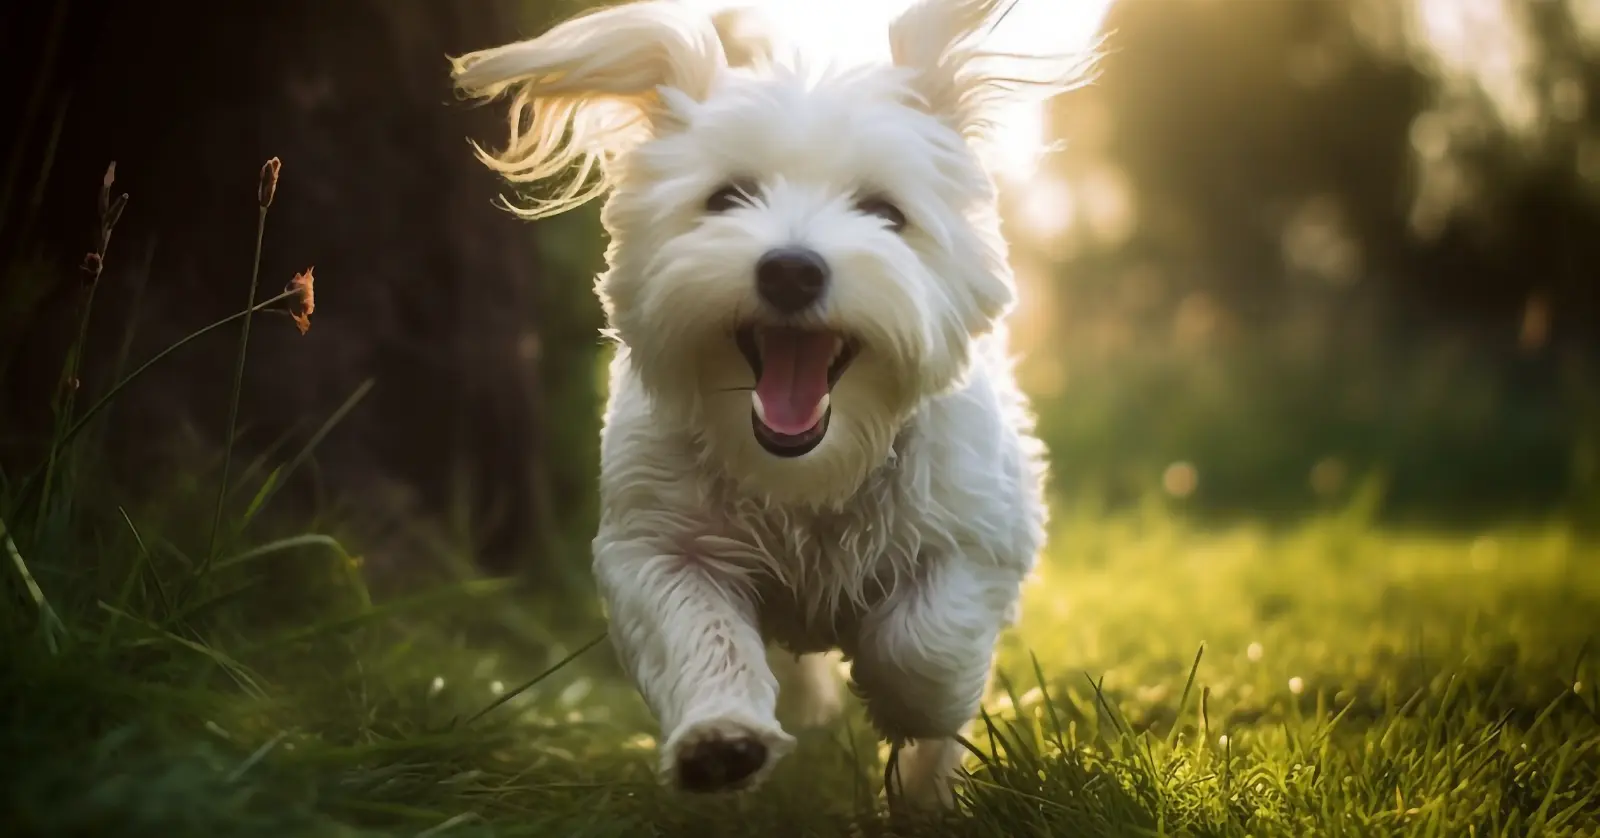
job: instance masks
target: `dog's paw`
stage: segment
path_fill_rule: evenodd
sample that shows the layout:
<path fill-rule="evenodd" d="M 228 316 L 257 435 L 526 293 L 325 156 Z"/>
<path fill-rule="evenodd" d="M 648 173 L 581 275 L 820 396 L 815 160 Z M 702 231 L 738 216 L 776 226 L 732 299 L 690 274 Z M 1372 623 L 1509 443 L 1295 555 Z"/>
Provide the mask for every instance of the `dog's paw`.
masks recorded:
<path fill-rule="evenodd" d="M 701 794 L 738 791 L 754 788 L 763 781 L 777 761 L 794 747 L 794 739 L 775 726 L 765 727 L 734 718 L 716 717 L 686 724 L 669 739 L 662 750 L 662 772 L 668 783 L 685 792 Z"/>
<path fill-rule="evenodd" d="M 750 781 L 765 765 L 769 757 L 768 748 L 758 738 L 741 736 L 733 739 L 706 738 L 687 745 L 677 755 L 677 783 L 682 790 L 694 793 L 707 793 L 740 788 Z"/>

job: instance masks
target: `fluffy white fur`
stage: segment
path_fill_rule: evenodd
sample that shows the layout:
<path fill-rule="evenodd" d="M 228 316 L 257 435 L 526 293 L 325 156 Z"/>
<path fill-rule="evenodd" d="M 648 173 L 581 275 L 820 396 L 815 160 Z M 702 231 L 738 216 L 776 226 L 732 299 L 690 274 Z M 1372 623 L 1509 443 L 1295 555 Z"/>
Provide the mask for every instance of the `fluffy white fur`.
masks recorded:
<path fill-rule="evenodd" d="M 896 798 L 917 806 L 947 803 L 961 752 L 953 739 L 977 713 L 997 637 L 1014 616 L 1019 590 L 1045 540 L 1044 458 L 1011 370 L 1002 320 L 1015 300 L 985 149 L 996 115 L 1020 98 L 1054 95 L 1082 79 L 1082 55 L 1017 56 L 984 52 L 982 37 L 1011 5 L 1001 0 L 923 0 L 896 19 L 887 34 L 890 61 L 860 66 L 818 67 L 735 12 L 716 16 L 665 0 L 644 0 L 582 14 L 533 39 L 457 58 L 456 83 L 472 96 L 513 96 L 508 146 L 483 161 L 515 181 L 555 180 L 554 196 L 521 211 L 535 218 L 606 195 L 602 220 L 612 239 L 597 290 L 617 342 L 602 442 L 602 517 L 592 559 L 620 659 L 662 726 L 660 762 L 664 780 L 711 791 L 753 787 L 794 744 L 775 716 L 779 684 L 765 654 L 769 643 L 800 656 L 790 688 L 801 692 L 802 719 L 820 723 L 839 706 L 834 670 L 816 654 L 838 649 L 850 660 L 853 684 L 884 737 L 903 745 Z M 758 444 L 750 419 L 753 370 L 734 342 L 735 328 L 781 321 L 757 297 L 753 266 L 769 249 L 794 244 L 810 247 L 830 265 L 833 279 L 820 306 L 790 320 L 850 337 L 860 351 L 830 392 L 831 418 L 821 444 L 801 457 L 776 457 Z M 708 213 L 707 195 L 740 178 L 759 185 L 746 203 Z M 901 231 L 859 204 L 869 194 L 893 202 L 907 219 Z"/>

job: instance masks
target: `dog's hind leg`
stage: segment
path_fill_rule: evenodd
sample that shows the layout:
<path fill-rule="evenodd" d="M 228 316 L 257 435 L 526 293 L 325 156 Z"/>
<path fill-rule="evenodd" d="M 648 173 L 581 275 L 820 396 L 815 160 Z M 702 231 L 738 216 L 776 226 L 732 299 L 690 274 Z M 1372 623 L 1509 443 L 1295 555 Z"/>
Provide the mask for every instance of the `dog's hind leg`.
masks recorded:
<path fill-rule="evenodd" d="M 947 808 L 953 805 L 953 782 L 958 774 L 965 751 L 954 737 L 915 739 L 898 750 L 885 792 L 896 809 L 920 809 Z"/>
<path fill-rule="evenodd" d="M 837 657 L 831 653 L 809 653 L 796 656 L 787 652 L 778 652 L 777 667 L 783 699 L 795 724 L 803 728 L 818 728 L 832 724 L 843 711 L 843 680 L 837 668 Z"/>
<path fill-rule="evenodd" d="M 777 682 L 767 663 L 764 643 L 755 625 L 753 607 L 733 581 L 717 577 L 715 569 L 693 557 L 660 554 L 657 540 L 596 541 L 594 571 L 609 612 L 611 638 L 621 661 L 662 726 L 661 773 L 663 780 L 689 792 L 723 792 L 755 787 L 796 743 L 776 721 Z"/>
<path fill-rule="evenodd" d="M 864 622 L 855 653 L 851 675 L 875 726 L 891 741 L 902 744 L 886 792 L 896 809 L 947 808 L 953 801 L 952 789 L 964 751 L 956 740 L 976 714 L 989 681 L 995 644 L 1020 587 L 1016 573 L 959 559 L 929 564 L 923 578 L 894 596 Z"/>

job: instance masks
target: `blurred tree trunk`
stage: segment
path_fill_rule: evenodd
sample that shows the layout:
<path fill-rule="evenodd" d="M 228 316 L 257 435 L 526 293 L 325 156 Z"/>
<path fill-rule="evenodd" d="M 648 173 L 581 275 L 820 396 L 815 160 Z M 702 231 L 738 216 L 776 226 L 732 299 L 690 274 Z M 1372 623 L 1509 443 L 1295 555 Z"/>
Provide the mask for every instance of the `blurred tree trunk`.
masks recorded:
<path fill-rule="evenodd" d="M 416 514 L 466 515 L 479 552 L 501 567 L 518 553 L 587 537 L 591 513 L 597 307 L 587 289 L 592 263 L 546 257 L 540 240 L 581 236 L 582 247 L 558 241 L 562 253 L 598 252 L 591 216 L 529 226 L 491 204 L 502 185 L 472 157 L 468 136 L 493 143 L 503 134 L 503 109 L 471 108 L 453 99 L 445 56 L 514 38 L 528 29 L 527 4 L 500 0 L 471 3 L 281 0 L 152 7 L 119 0 L 59 2 L 5 13 L 11 60 L 53 70 L 40 84 L 41 114 L 19 146 L 22 173 L 50 172 L 36 210 L 14 199 L 0 241 L 8 266 L 5 297 L 40 288 L 44 302 L 9 324 L 13 362 L 4 382 L 6 436 L 48 421 L 45 401 L 75 320 L 75 265 L 88 245 L 100 177 L 108 160 L 117 160 L 117 190 L 131 194 L 97 299 L 85 388 L 102 389 L 143 285 L 132 355 L 135 360 L 245 303 L 255 237 L 257 171 L 267 157 L 283 158 L 282 181 L 267 221 L 260 294 L 274 294 L 296 272 L 315 265 L 318 308 L 309 334 L 301 338 L 285 318 L 264 318 L 254 329 L 240 431 L 246 453 L 293 432 L 285 458 L 369 375 L 377 381 L 368 399 L 329 437 L 289 495 L 307 510 L 331 493 L 356 504 L 374 527 L 397 525 Z M 114 461 L 129 478 L 173 467 L 160 445 L 178 427 L 220 443 L 234 356 L 229 330 L 152 373 L 115 414 Z M 63 23 L 65 36 L 54 54 L 43 47 Z M 18 89 L 10 101 L 26 102 L 32 90 Z"/>

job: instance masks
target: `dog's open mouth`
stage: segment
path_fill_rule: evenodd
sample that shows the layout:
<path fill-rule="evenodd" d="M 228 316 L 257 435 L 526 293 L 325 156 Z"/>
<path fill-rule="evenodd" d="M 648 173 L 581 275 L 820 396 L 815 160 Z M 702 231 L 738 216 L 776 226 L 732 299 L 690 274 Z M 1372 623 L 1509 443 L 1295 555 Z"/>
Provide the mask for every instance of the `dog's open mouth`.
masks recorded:
<path fill-rule="evenodd" d="M 857 343 L 839 333 L 826 330 L 771 326 L 745 326 L 736 332 L 736 343 L 752 369 L 757 383 L 752 395 L 752 423 L 755 437 L 765 450 L 778 457 L 798 457 L 815 449 L 825 436 L 831 414 L 830 392 L 856 355 Z"/>

